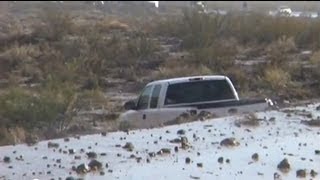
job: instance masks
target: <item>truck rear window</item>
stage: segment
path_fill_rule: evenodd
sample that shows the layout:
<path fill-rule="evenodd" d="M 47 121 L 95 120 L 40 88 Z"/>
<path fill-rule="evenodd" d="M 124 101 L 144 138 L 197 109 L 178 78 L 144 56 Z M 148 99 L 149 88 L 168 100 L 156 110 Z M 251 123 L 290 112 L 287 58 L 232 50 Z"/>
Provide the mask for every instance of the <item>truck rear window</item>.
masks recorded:
<path fill-rule="evenodd" d="M 165 105 L 179 104 L 186 103 L 192 103 L 209 101 L 213 101 L 229 99 L 235 99 L 235 97 L 231 88 L 229 84 L 226 80 L 206 80 L 202 81 L 198 81 L 179 83 L 169 85 L 167 91 L 165 102 Z"/>

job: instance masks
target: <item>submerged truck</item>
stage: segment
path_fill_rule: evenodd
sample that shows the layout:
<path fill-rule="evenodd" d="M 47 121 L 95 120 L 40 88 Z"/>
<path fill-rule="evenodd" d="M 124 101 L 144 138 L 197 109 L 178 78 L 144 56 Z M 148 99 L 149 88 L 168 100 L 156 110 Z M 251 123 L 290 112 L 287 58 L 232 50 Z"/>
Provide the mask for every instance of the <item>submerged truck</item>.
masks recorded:
<path fill-rule="evenodd" d="M 234 85 L 228 77 L 220 75 L 215 75 L 213 76 L 197 76 L 177 78 L 160 80 L 151 82 L 146 85 L 137 99 L 129 101 L 124 104 L 124 108 L 128 111 L 120 115 L 120 126 L 134 128 L 151 128 L 160 126 L 178 117 L 184 113 L 188 113 L 197 114 L 201 112 L 207 112 L 215 115 L 215 117 L 219 117 L 237 114 L 254 112 L 267 110 L 273 106 L 273 102 L 269 99 L 265 98 L 259 99 L 240 99 Z"/>

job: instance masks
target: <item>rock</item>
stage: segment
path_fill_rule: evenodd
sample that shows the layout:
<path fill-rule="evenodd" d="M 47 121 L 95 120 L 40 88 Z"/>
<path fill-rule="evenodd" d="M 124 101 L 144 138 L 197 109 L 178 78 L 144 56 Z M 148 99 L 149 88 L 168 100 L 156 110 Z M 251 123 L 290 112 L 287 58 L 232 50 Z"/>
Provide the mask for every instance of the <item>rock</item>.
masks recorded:
<path fill-rule="evenodd" d="M 6 156 L 3 158 L 3 161 L 6 163 L 10 163 L 11 161 L 10 157 Z"/>
<path fill-rule="evenodd" d="M 106 132 L 102 132 L 101 134 L 102 136 L 106 136 L 107 133 Z"/>
<path fill-rule="evenodd" d="M 228 163 L 229 165 L 230 161 L 229 159 L 228 159 L 226 159 L 226 163 Z"/>
<path fill-rule="evenodd" d="M 157 155 L 153 152 L 151 152 L 147 154 L 151 157 L 155 157 Z"/>
<path fill-rule="evenodd" d="M 320 155 L 320 150 L 315 150 L 315 154 L 318 155 Z"/>
<path fill-rule="evenodd" d="M 81 158 L 81 156 L 76 156 L 74 157 L 76 160 L 80 160 Z"/>
<path fill-rule="evenodd" d="M 90 169 L 91 170 L 95 171 L 96 170 L 100 170 L 102 167 L 102 163 L 96 160 L 91 160 L 89 164 L 88 165 Z"/>
<path fill-rule="evenodd" d="M 57 163 L 61 163 L 61 159 L 57 159 L 56 162 Z"/>
<path fill-rule="evenodd" d="M 301 170 L 297 170 L 296 173 L 296 177 L 303 178 L 307 177 L 306 176 L 306 170 L 299 169 Z"/>
<path fill-rule="evenodd" d="M 69 142 L 71 140 L 68 138 L 64 138 L 64 142 Z"/>
<path fill-rule="evenodd" d="M 74 151 L 76 150 L 72 149 L 67 150 L 69 151 L 69 154 L 74 154 L 76 152 Z"/>
<path fill-rule="evenodd" d="M 171 143 L 181 143 L 181 139 L 177 138 L 174 139 L 169 141 Z"/>
<path fill-rule="evenodd" d="M 186 165 L 187 164 L 190 164 L 191 160 L 188 156 L 185 160 Z"/>
<path fill-rule="evenodd" d="M 76 168 L 76 172 L 79 174 L 81 174 L 89 172 L 90 169 L 89 168 L 86 164 L 82 164 L 80 165 Z"/>
<path fill-rule="evenodd" d="M 313 178 L 317 176 L 318 173 L 316 172 L 312 169 L 310 172 L 311 177 L 313 177 Z"/>
<path fill-rule="evenodd" d="M 137 157 L 136 159 L 137 163 L 140 163 L 142 159 L 141 157 Z"/>
<path fill-rule="evenodd" d="M 315 108 L 317 109 L 315 110 L 320 111 L 320 105 Z"/>
<path fill-rule="evenodd" d="M 59 143 L 48 142 L 48 148 L 59 148 Z"/>
<path fill-rule="evenodd" d="M 285 173 L 289 172 L 290 168 L 290 165 L 287 159 L 286 158 L 284 159 L 279 163 L 277 167 L 280 171 Z"/>
<path fill-rule="evenodd" d="M 167 148 L 162 148 L 161 150 L 156 153 L 159 155 L 166 154 L 170 154 L 171 152 L 171 150 Z"/>
<path fill-rule="evenodd" d="M 180 135 L 185 135 L 186 131 L 182 129 L 181 129 L 177 131 L 177 134 Z"/>
<path fill-rule="evenodd" d="M 131 142 L 127 142 L 123 147 L 125 149 L 129 151 L 133 151 L 134 147 L 132 143 Z"/>
<path fill-rule="evenodd" d="M 188 143 L 188 141 L 187 137 L 181 137 L 181 148 L 184 149 L 188 149 L 190 147 L 192 146 Z"/>
<path fill-rule="evenodd" d="M 218 160 L 219 163 L 223 163 L 223 157 L 219 157 Z"/>
<path fill-rule="evenodd" d="M 101 156 L 106 156 L 108 154 L 104 153 L 100 153 Z"/>
<path fill-rule="evenodd" d="M 108 162 L 107 164 L 106 162 L 105 167 L 108 168 L 109 166 Z"/>
<path fill-rule="evenodd" d="M 258 161 L 259 159 L 259 155 L 256 153 L 255 152 L 252 156 L 252 158 L 254 161 Z"/>
<path fill-rule="evenodd" d="M 197 163 L 197 167 L 202 168 L 203 166 L 203 164 L 201 163 Z"/>
<path fill-rule="evenodd" d="M 97 154 L 94 152 L 89 152 L 85 154 L 87 155 L 89 159 L 93 159 L 97 158 Z"/>
<path fill-rule="evenodd" d="M 104 176 L 105 174 L 104 170 L 103 172 L 102 170 L 100 173 L 101 176 Z"/>
<path fill-rule="evenodd" d="M 64 180 L 77 180 L 73 177 L 68 177 Z"/>
<path fill-rule="evenodd" d="M 223 140 L 220 142 L 221 147 L 222 146 L 228 146 L 226 147 L 233 146 L 238 146 L 241 144 L 234 138 L 227 138 Z"/>
<path fill-rule="evenodd" d="M 174 149 L 175 152 L 178 152 L 179 151 L 179 147 L 175 146 Z"/>

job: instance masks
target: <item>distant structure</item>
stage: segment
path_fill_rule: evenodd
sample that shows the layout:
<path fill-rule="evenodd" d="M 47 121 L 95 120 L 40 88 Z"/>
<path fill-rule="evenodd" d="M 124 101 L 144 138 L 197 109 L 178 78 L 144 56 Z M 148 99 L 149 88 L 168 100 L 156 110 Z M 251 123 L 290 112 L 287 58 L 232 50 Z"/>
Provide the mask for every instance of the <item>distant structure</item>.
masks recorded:
<path fill-rule="evenodd" d="M 197 10 L 199 13 L 207 13 L 207 6 L 206 2 L 202 1 L 190 1 L 190 5 L 191 9 Z"/>
<path fill-rule="evenodd" d="M 242 10 L 244 11 L 248 11 L 248 5 L 246 1 L 244 1 L 242 5 Z"/>

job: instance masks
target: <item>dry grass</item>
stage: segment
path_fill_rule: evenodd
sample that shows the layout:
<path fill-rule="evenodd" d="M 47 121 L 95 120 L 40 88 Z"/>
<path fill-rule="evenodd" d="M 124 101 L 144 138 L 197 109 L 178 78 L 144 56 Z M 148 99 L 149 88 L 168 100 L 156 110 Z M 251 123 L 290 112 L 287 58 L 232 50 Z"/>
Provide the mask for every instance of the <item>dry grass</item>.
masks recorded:
<path fill-rule="evenodd" d="M 272 90 L 277 91 L 286 90 L 290 84 L 291 80 L 290 79 L 290 74 L 282 69 L 281 69 L 277 67 L 270 67 L 266 69 L 264 73 L 264 79 L 267 84 Z"/>

